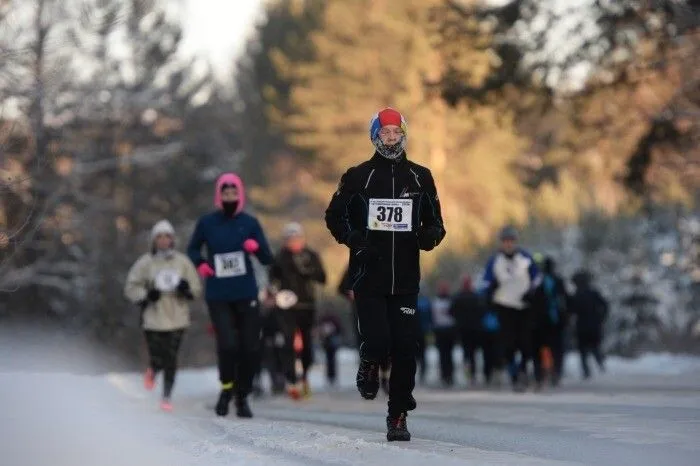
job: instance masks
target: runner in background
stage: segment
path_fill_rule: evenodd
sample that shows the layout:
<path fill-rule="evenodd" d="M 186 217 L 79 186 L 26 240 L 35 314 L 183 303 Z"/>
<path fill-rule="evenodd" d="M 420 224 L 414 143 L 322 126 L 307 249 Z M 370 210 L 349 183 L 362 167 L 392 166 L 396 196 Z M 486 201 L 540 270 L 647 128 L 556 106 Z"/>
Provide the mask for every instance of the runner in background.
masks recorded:
<path fill-rule="evenodd" d="M 283 246 L 275 258 L 269 277 L 271 289 L 277 294 L 286 293 L 293 297 L 294 302 L 282 307 L 278 302 L 278 312 L 280 324 L 285 337 L 286 373 L 288 385 L 287 390 L 290 397 L 310 396 L 310 386 L 308 380 L 308 372 L 314 362 L 312 332 L 316 317 L 316 307 L 315 284 L 326 284 L 326 273 L 318 254 L 307 246 L 302 226 L 297 222 L 286 224 L 283 230 Z M 300 382 L 297 377 L 294 339 L 296 331 L 300 332 L 302 343 L 301 358 L 303 370 Z"/>
<path fill-rule="evenodd" d="M 441 279 L 437 286 L 437 294 L 433 298 L 431 303 L 433 327 L 433 332 L 435 336 L 435 344 L 438 350 L 439 355 L 440 375 L 441 381 L 444 386 L 449 387 L 454 386 L 454 370 L 453 351 L 456 345 L 457 339 L 457 330 L 455 318 L 451 315 L 450 310 L 452 299 L 449 283 Z"/>
<path fill-rule="evenodd" d="M 140 257 L 128 272 L 124 292 L 125 296 L 132 302 L 138 304 L 142 313 L 142 322 L 149 355 L 149 364 L 144 377 L 144 385 L 149 391 L 154 388 L 157 374 L 163 371 L 163 386 L 161 408 L 167 411 L 172 410 L 171 398 L 177 370 L 177 359 L 183 335 L 190 322 L 189 302 L 201 294 L 201 284 L 195 268 L 187 256 L 175 250 L 175 230 L 167 220 L 162 220 L 152 227 L 150 238 L 150 251 Z"/>
<path fill-rule="evenodd" d="M 526 297 L 538 284 L 539 271 L 532 256 L 526 251 L 518 246 L 518 231 L 512 226 L 505 226 L 499 234 L 500 248 L 487 262 L 480 291 L 486 298 L 489 305 L 489 310 L 494 313 L 500 328 L 500 340 L 504 362 L 510 370 L 512 387 L 515 391 L 522 392 L 528 387 L 527 367 L 532 355 L 532 321 Z M 520 363 L 516 359 L 516 353 L 520 353 Z"/>
<path fill-rule="evenodd" d="M 246 199 L 244 187 L 240 178 L 232 173 L 224 173 L 216 180 L 214 202 L 216 210 L 201 217 L 198 221 L 188 247 L 188 255 L 197 268 L 199 275 L 206 280 L 205 297 L 216 336 L 219 374 L 221 390 L 215 409 L 217 416 L 228 415 L 230 402 L 235 398 L 236 414 L 240 417 L 253 417 L 247 400 L 259 360 L 261 321 L 258 298 L 259 291 L 251 259 L 254 254 L 263 265 L 272 264 L 272 255 L 263 231 L 257 219 L 243 211 Z M 202 248 L 206 249 L 206 256 L 202 254 Z"/>
<path fill-rule="evenodd" d="M 336 386 L 337 380 L 337 352 L 340 347 L 343 331 L 341 322 L 337 315 L 327 311 L 319 320 L 317 327 L 322 346 L 324 350 L 326 362 L 326 378 L 328 385 L 332 388 Z"/>

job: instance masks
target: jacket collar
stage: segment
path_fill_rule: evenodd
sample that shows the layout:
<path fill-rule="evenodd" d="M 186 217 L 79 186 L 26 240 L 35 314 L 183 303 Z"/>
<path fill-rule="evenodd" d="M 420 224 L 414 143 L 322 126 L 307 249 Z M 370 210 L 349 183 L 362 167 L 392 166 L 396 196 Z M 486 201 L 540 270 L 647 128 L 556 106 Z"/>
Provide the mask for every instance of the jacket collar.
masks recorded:
<path fill-rule="evenodd" d="M 379 154 L 376 150 L 371 159 L 374 162 L 384 166 L 388 167 L 392 165 L 399 166 L 407 162 L 407 155 L 405 151 L 401 154 L 401 156 L 395 160 L 390 160 Z"/>

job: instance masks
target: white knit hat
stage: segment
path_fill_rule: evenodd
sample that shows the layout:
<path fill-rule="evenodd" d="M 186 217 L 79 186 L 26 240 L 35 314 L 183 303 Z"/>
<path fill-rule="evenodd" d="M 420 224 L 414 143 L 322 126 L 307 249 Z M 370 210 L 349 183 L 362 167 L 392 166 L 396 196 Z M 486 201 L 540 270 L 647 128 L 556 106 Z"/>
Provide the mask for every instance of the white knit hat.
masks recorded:
<path fill-rule="evenodd" d="M 304 236 L 304 230 L 302 225 L 296 222 L 292 222 L 285 225 L 282 232 L 283 239 L 287 240 L 294 237 Z"/>
<path fill-rule="evenodd" d="M 150 236 L 152 242 L 159 234 L 165 234 L 175 237 L 175 232 L 174 228 L 171 223 L 167 220 L 161 220 L 152 227 Z"/>

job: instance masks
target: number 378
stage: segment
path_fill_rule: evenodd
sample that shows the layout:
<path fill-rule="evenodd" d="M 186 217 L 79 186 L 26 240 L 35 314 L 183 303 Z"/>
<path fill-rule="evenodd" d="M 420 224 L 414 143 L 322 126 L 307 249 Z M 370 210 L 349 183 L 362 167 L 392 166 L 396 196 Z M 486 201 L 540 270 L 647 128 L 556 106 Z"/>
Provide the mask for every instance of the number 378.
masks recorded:
<path fill-rule="evenodd" d="M 402 207 L 392 207 L 379 206 L 377 209 L 378 215 L 376 216 L 377 220 L 382 222 L 386 221 L 391 222 L 401 222 L 403 218 L 403 211 Z"/>

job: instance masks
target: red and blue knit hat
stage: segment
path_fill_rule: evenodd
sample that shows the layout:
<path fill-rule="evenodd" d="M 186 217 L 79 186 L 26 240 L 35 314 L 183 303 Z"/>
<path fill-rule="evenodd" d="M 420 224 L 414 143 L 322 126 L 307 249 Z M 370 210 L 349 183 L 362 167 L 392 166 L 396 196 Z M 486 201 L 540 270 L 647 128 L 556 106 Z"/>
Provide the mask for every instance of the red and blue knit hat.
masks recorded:
<path fill-rule="evenodd" d="M 374 115 L 371 120 L 369 126 L 370 138 L 373 144 L 381 155 L 389 159 L 396 159 L 402 154 L 405 148 L 407 135 L 407 124 L 402 114 L 393 108 L 387 107 Z M 400 127 L 404 133 L 400 142 L 390 147 L 383 144 L 379 135 L 380 130 L 384 127 L 391 125 Z"/>

